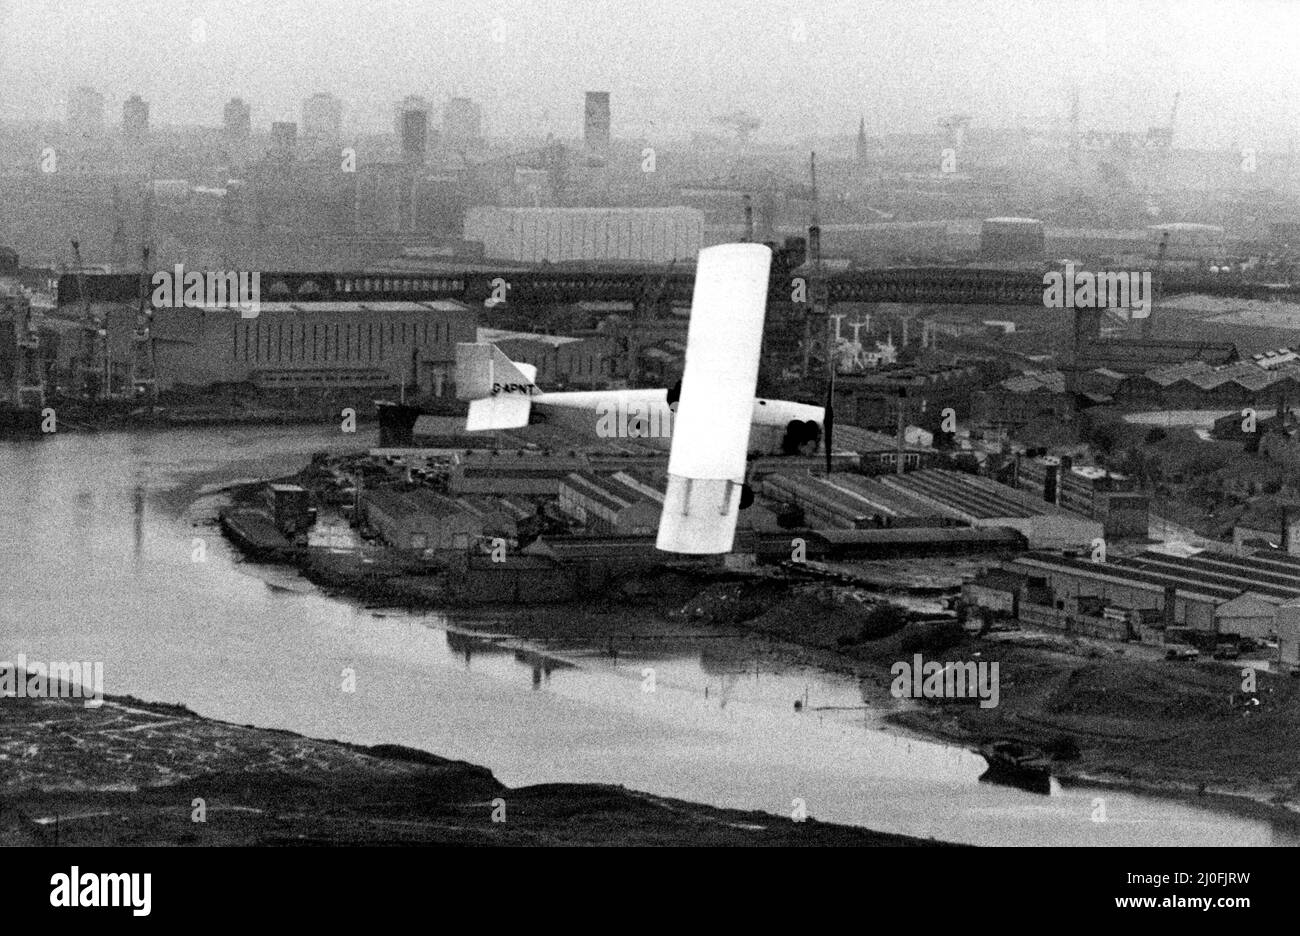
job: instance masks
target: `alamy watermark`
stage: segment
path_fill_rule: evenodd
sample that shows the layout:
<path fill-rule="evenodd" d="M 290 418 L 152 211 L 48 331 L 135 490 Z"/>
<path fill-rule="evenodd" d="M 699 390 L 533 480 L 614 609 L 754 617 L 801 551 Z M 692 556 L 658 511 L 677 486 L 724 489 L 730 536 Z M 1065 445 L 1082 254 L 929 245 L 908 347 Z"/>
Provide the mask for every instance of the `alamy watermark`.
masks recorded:
<path fill-rule="evenodd" d="M 612 402 L 602 401 L 596 407 L 597 419 L 596 432 L 600 438 L 670 438 L 673 414 L 670 404 L 664 401 L 633 400 Z"/>
<path fill-rule="evenodd" d="M 1044 306 L 1050 308 L 1131 309 L 1131 318 L 1146 318 L 1150 314 L 1153 296 L 1151 272 L 1077 271 L 1073 262 L 1066 262 L 1064 271 L 1052 271 L 1043 275 Z"/>
<path fill-rule="evenodd" d="M 981 709 L 997 707 L 999 699 L 999 663 L 983 661 L 950 662 L 924 661 L 919 653 L 914 655 L 912 662 L 898 661 L 891 666 L 890 673 L 894 678 L 890 688 L 891 695 L 895 698 L 934 699 L 957 699 L 978 698 Z"/>
<path fill-rule="evenodd" d="M 187 272 L 182 264 L 176 264 L 173 271 L 159 271 L 153 274 L 151 281 L 153 288 L 152 303 L 155 308 L 172 308 L 181 307 L 211 309 L 238 308 L 243 318 L 256 318 L 260 313 L 260 273 L 247 271 Z"/>
<path fill-rule="evenodd" d="M 130 908 L 135 917 L 149 916 L 151 910 L 151 873 L 104 873 L 82 872 L 78 865 L 72 865 L 68 873 L 57 873 L 51 876 L 50 905 L 57 908 Z"/>
<path fill-rule="evenodd" d="M 19 653 L 15 661 L 0 661 L 0 698 L 82 698 L 87 709 L 97 707 L 103 704 L 103 662 L 48 662 L 28 661 L 24 654 Z"/>

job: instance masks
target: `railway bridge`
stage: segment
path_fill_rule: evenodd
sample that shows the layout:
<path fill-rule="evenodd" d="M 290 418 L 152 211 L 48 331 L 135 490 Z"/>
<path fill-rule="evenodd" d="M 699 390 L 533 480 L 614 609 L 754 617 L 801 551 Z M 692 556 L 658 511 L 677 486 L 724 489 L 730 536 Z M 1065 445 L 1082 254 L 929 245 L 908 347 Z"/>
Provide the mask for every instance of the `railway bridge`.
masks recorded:
<path fill-rule="evenodd" d="M 260 302 L 417 301 L 452 299 L 476 305 L 496 299 L 511 305 L 550 305 L 594 301 L 643 301 L 652 290 L 662 299 L 684 302 L 691 298 L 694 276 L 692 269 L 660 271 L 643 267 L 591 267 L 575 268 L 541 268 L 408 273 L 260 272 Z M 836 272 L 822 275 L 827 302 L 832 305 L 845 302 L 1041 306 L 1044 290 L 1042 273 L 971 267 L 900 267 Z M 1164 275 L 1161 294 L 1196 293 L 1236 298 L 1300 300 L 1300 284 L 1270 284 L 1246 280 L 1236 276 L 1172 273 Z M 86 289 L 91 302 L 137 303 L 142 287 L 140 274 L 86 274 Z M 773 271 L 769 300 L 776 302 L 799 301 L 802 272 Z M 58 306 L 73 306 L 80 302 L 77 276 L 65 273 L 58 282 Z"/>

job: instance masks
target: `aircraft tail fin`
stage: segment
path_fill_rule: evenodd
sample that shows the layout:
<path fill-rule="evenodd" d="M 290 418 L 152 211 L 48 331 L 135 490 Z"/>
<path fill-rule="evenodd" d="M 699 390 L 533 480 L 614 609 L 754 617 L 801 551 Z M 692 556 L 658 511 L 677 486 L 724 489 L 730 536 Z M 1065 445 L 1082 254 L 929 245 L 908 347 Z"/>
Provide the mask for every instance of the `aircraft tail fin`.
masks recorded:
<path fill-rule="evenodd" d="M 528 424 L 532 397 L 540 392 L 535 383 L 536 366 L 512 361 L 493 343 L 457 343 L 456 366 L 457 398 L 470 401 L 467 431 L 477 431 L 518 428 Z"/>

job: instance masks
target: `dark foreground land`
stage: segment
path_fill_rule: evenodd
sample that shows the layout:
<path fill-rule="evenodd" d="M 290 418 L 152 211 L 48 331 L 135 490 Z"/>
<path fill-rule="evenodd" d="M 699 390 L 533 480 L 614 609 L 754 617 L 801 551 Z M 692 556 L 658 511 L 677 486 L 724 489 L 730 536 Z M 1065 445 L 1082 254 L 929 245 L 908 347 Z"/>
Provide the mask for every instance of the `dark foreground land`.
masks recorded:
<path fill-rule="evenodd" d="M 554 784 L 511 789 L 498 782 L 488 769 L 397 746 L 363 747 L 202 718 L 184 708 L 119 697 L 87 709 L 81 699 L 0 699 L 0 845 L 657 845 L 890 846 L 940 844 L 919 839 L 761 813 L 724 810 L 601 785 Z"/>

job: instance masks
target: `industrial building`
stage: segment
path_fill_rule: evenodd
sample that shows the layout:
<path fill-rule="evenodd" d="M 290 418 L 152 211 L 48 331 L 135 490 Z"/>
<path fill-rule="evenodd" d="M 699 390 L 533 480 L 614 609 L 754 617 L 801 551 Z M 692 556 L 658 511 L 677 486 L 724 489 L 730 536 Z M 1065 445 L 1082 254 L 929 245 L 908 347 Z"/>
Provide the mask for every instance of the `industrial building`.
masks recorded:
<path fill-rule="evenodd" d="M 1066 375 L 1060 371 L 1032 371 L 1009 377 L 991 389 L 975 391 L 972 396 L 971 420 L 975 425 L 993 428 L 1018 428 L 1036 419 L 1066 420 L 1072 416 L 1075 406 L 1073 398 L 1066 394 Z"/>
<path fill-rule="evenodd" d="M 1235 343 L 1228 341 L 1177 340 L 1163 339 L 1089 339 L 1086 335 L 1081 342 L 1077 336 L 1073 370 L 1077 372 L 1098 369 L 1105 369 L 1126 374 L 1142 374 L 1154 368 L 1196 362 L 1202 362 L 1211 366 L 1220 366 L 1236 362 L 1240 358 Z M 1089 311 L 1099 317 L 1100 310 L 1076 310 L 1076 318 L 1083 318 Z"/>
<path fill-rule="evenodd" d="M 1068 456 L 1058 458 L 1018 459 L 1014 471 L 1017 487 L 1072 512 L 1098 521 L 1102 524 L 1105 536 L 1111 539 L 1146 538 L 1149 532 L 1149 498 L 1136 490 L 1133 479 L 1092 466 L 1076 466 Z"/>
<path fill-rule="evenodd" d="M 576 455 L 566 458 L 513 457 L 466 459 L 452 466 L 449 475 L 449 489 L 453 494 L 498 495 L 533 498 L 539 497 L 558 498 L 564 481 L 570 474 L 587 468 L 586 460 Z"/>
<path fill-rule="evenodd" d="M 201 386 L 220 383 L 249 382 L 261 387 L 316 389 L 343 387 L 390 387 L 404 382 L 436 396 L 449 395 L 453 389 L 456 343 L 475 341 L 477 315 L 464 304 L 453 300 L 413 301 L 312 301 L 309 297 L 293 301 L 262 301 L 256 316 L 245 317 L 238 308 L 155 308 L 151 332 L 158 390 L 182 385 Z M 114 369 L 128 384 L 141 356 L 135 336 L 137 311 L 134 303 L 112 302 L 100 305 L 108 335 L 108 355 Z M 277 294 L 274 280 L 262 283 L 262 296 Z"/>
<path fill-rule="evenodd" d="M 909 526 L 946 526 L 969 525 L 955 513 L 937 504 L 913 497 L 878 480 L 850 474 L 815 477 L 809 473 L 780 472 L 766 475 L 762 480 L 762 491 L 769 500 L 797 505 L 803 510 L 806 526 L 821 529 L 868 529 Z"/>
<path fill-rule="evenodd" d="M 418 489 L 407 492 L 383 491 L 364 492 L 360 497 L 360 507 L 366 523 L 387 544 L 396 548 L 414 550 L 467 550 L 472 542 L 485 534 L 484 516 L 467 502 L 450 498 L 426 489 Z"/>
<path fill-rule="evenodd" d="M 999 588 L 982 579 L 965 597 L 972 606 L 993 611 L 1010 602 L 1021 621 L 1117 639 L 1138 638 L 1152 642 L 1182 642 L 1184 631 L 1205 636 L 1219 635 L 1263 641 L 1279 638 L 1284 629 L 1281 607 L 1300 598 L 1300 558 L 1268 550 L 1240 556 L 1209 551 L 1183 557 L 1150 551 L 1131 558 L 1113 558 L 1103 563 L 1045 553 L 1030 553 L 1003 564 L 1003 570 L 1010 575 Z M 994 602 L 988 595 L 999 591 L 1004 594 Z"/>
<path fill-rule="evenodd" d="M 657 531 L 664 496 L 661 491 L 644 484 L 634 484 L 618 476 L 604 476 L 589 472 L 574 472 L 565 476 L 559 487 L 558 509 L 592 532 L 620 535 L 649 535 Z"/>
<path fill-rule="evenodd" d="M 943 469 L 927 469 L 899 475 L 862 476 L 846 475 L 818 479 L 792 474 L 768 475 L 763 480 L 763 491 L 770 500 L 796 505 L 804 511 L 808 526 L 858 530 L 885 527 L 922 526 L 967 526 L 1016 530 L 1034 549 L 1086 548 L 1103 533 L 1102 523 L 1064 511 L 1058 507 L 987 478 Z"/>
<path fill-rule="evenodd" d="M 989 478 L 942 469 L 931 469 L 893 477 L 883 476 L 874 480 L 895 490 L 902 491 L 923 502 L 945 508 L 952 514 L 978 528 L 999 527 L 1013 529 L 1024 535 L 1031 549 L 1060 549 L 1087 548 L 1104 533 L 1101 523 L 1071 513 L 1024 492 L 1009 488 Z"/>
<path fill-rule="evenodd" d="M 537 369 L 535 383 L 544 390 L 559 390 L 567 387 L 584 386 L 603 388 L 614 375 L 614 343 L 607 335 L 589 335 L 577 337 L 518 332 L 495 329 L 478 328 L 477 341 L 496 344 L 512 361 L 534 365 Z"/>
<path fill-rule="evenodd" d="M 1213 409 L 1238 408 L 1251 403 L 1273 403 L 1300 398 L 1300 365 L 1287 362 L 1271 363 L 1268 367 L 1256 361 L 1243 361 L 1215 366 L 1203 360 L 1195 360 L 1181 364 L 1149 370 L 1142 374 L 1128 376 L 1116 387 L 1115 400 L 1121 404 L 1154 405 L 1176 409 Z"/>
<path fill-rule="evenodd" d="M 530 263 L 613 260 L 664 263 L 673 260 L 693 262 L 703 245 L 704 214 L 699 210 L 681 207 L 613 208 L 527 208 L 475 207 L 465 212 L 464 239 L 482 243 L 485 258 Z"/>

